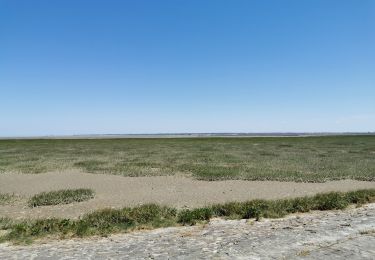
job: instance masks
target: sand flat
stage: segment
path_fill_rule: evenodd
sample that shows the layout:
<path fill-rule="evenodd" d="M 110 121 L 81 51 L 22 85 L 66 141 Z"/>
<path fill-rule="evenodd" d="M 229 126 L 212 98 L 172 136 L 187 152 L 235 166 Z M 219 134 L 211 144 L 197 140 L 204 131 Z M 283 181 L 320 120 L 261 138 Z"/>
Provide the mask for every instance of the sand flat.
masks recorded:
<path fill-rule="evenodd" d="M 42 174 L 15 174 L 10 173 L 0 174 L 0 193 L 14 193 L 25 198 L 11 205 L 0 206 L 0 216 L 7 216 L 15 218 L 66 217 L 75 218 L 85 213 L 104 208 L 118 208 L 128 206 L 133 206 L 148 203 L 156 203 L 181 208 L 189 208 L 231 201 L 244 201 L 254 199 L 274 199 L 296 197 L 331 191 L 346 191 L 369 188 L 375 188 L 375 182 L 370 182 L 350 180 L 331 181 L 323 183 L 304 183 L 269 181 L 254 181 L 234 180 L 216 181 L 208 182 L 180 176 L 127 177 L 113 175 L 84 173 L 76 171 L 68 172 L 53 172 Z M 41 192 L 68 188 L 92 188 L 96 193 L 95 198 L 89 201 L 64 205 L 29 208 L 26 204 L 26 198 Z"/>

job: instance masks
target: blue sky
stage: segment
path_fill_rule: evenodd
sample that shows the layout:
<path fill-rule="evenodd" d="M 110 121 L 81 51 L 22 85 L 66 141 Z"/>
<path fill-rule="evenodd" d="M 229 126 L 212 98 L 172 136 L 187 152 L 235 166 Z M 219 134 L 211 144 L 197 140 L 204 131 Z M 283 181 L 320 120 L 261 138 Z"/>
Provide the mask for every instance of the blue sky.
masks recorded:
<path fill-rule="evenodd" d="M 0 0 L 0 136 L 60 135 L 79 134 L 204 132 L 260 132 L 375 131 L 375 1 L 312 1 L 240 1 L 204 0 L 142 1 L 84 1 L 80 0 L 42 1 Z"/>

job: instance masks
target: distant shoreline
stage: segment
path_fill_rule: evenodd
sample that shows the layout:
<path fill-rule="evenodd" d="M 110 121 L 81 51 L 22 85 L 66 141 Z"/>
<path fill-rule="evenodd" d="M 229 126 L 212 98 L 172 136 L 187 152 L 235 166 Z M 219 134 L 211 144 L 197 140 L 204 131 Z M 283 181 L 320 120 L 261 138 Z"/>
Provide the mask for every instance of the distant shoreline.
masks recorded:
<path fill-rule="evenodd" d="M 271 133 L 168 133 L 146 134 L 98 134 L 66 135 L 57 135 L 35 136 L 18 136 L 0 137 L 0 140 L 25 139 L 102 139 L 135 138 L 187 138 L 222 137 L 300 137 L 323 136 L 336 136 L 375 135 L 375 132 L 311 132 L 313 133 L 303 132 L 300 133 L 296 132 L 273 132 L 275 133 L 269 132 Z"/>

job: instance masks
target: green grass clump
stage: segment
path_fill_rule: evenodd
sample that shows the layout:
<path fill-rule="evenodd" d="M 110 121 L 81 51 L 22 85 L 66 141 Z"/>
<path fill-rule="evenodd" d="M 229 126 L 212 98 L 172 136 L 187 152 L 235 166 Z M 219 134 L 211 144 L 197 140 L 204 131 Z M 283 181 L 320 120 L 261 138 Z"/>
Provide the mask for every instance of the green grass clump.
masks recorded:
<path fill-rule="evenodd" d="M 153 176 L 183 174 L 203 180 L 223 180 L 230 179 L 296 181 L 301 182 L 324 182 L 329 180 L 352 179 L 370 181 L 375 181 L 375 135 L 351 136 L 286 137 L 280 138 L 276 137 L 200 138 L 162 138 L 94 139 L 80 139 L 0 140 L 0 173 L 5 172 L 37 173 L 77 169 L 85 172 L 94 173 L 116 174 L 126 176 Z"/>
<path fill-rule="evenodd" d="M 10 218 L 2 217 L 0 217 L 0 230 L 6 230 L 10 228 L 13 222 Z"/>
<path fill-rule="evenodd" d="M 41 219 L 29 221 L 24 221 L 12 224 L 8 229 L 9 232 L 4 236 L 0 238 L 0 242 L 8 241 L 12 241 L 16 243 L 31 243 L 34 239 L 50 235 L 57 234 L 61 237 L 72 233 L 76 225 L 76 224 L 73 220 L 65 219 L 50 218 L 48 219 Z"/>
<path fill-rule="evenodd" d="M 314 197 L 313 204 L 314 202 L 313 207 L 312 209 L 317 210 L 324 210 L 339 209 L 343 209 L 347 207 L 351 202 L 351 198 L 348 198 L 348 197 L 336 192 L 330 192 L 332 193 L 324 194 L 319 194 L 315 196 Z"/>
<path fill-rule="evenodd" d="M 107 209 L 101 210 L 88 214 L 77 220 L 61 219 L 56 218 L 14 222 L 7 219 L 0 219 L 0 227 L 8 231 L 6 235 L 0 237 L 0 241 L 29 242 L 34 239 L 48 236 L 71 237 L 78 237 L 94 235 L 105 235 L 113 233 L 143 228 L 154 228 L 181 225 L 193 225 L 200 222 L 205 222 L 214 217 L 220 217 L 238 219 L 243 219 L 254 218 L 258 220 L 263 217 L 268 218 L 280 218 L 292 213 L 303 212 L 307 212 L 311 210 L 324 210 L 343 209 L 352 204 L 358 205 L 375 202 L 375 189 L 368 189 L 344 193 L 338 192 L 333 192 L 307 197 L 289 199 L 273 200 L 255 200 L 244 202 L 232 202 L 223 204 L 219 204 L 201 208 L 178 210 L 173 208 L 152 204 L 148 204 L 133 208 L 113 209 Z"/>
<path fill-rule="evenodd" d="M 213 215 L 213 212 L 211 208 L 199 208 L 191 210 L 186 209 L 179 212 L 177 222 L 184 225 L 194 225 L 199 221 L 206 221 L 210 219 Z"/>
<path fill-rule="evenodd" d="M 4 237 L 0 237 L 0 241 L 9 241 L 26 243 L 30 242 L 34 239 L 49 236 L 57 236 L 61 238 L 74 236 L 79 237 L 94 235 L 105 235 L 122 231 L 126 231 L 131 229 L 156 228 L 176 225 L 177 209 L 151 204 L 146 204 L 138 207 L 118 209 L 105 209 L 96 211 L 85 215 L 81 218 L 77 220 L 61 219 L 54 218 L 48 219 L 43 219 L 24 221 L 16 223 L 11 223 L 8 219 L 4 219 L 4 225 L 3 229 L 7 229 L 10 231 Z M 0 224 L 2 223 L 0 218 Z"/>
<path fill-rule="evenodd" d="M 361 190 L 344 193 L 338 192 L 333 192 L 320 194 L 310 197 L 303 197 L 290 199 L 274 200 L 254 200 L 246 202 L 233 202 L 224 204 L 220 204 L 212 206 L 213 216 L 227 217 L 232 218 L 239 218 L 243 219 L 254 218 L 258 219 L 262 217 L 271 218 L 279 218 L 292 213 L 303 212 L 307 212 L 313 210 L 318 210 L 322 211 L 327 210 L 343 209 L 351 204 L 355 204 L 359 205 L 367 203 L 375 202 L 375 189 L 368 189 L 364 190 Z"/>
<path fill-rule="evenodd" d="M 173 225 L 177 213 L 176 209 L 163 206 L 159 206 L 155 204 L 146 204 L 144 205 L 132 208 L 114 209 L 107 209 L 101 210 L 85 215 L 76 223 L 77 235 L 82 236 L 99 234 L 103 235 L 133 228 L 155 228 Z"/>
<path fill-rule="evenodd" d="M 31 207 L 43 206 L 50 205 L 67 204 L 75 202 L 79 202 L 86 201 L 94 197 L 94 191 L 90 189 L 65 189 L 67 190 L 62 190 L 47 192 L 43 192 L 35 195 L 29 199 L 28 204 Z"/>

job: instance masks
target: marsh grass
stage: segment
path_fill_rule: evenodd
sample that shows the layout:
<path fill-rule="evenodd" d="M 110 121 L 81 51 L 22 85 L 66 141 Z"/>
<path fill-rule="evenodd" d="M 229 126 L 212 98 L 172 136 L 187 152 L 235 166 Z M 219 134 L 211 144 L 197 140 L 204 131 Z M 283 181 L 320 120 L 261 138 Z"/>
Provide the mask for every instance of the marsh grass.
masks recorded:
<path fill-rule="evenodd" d="M 86 201 L 94 197 L 94 191 L 90 189 L 65 189 L 67 190 L 62 190 L 46 192 L 43 192 L 35 195 L 28 200 L 29 207 L 34 207 L 52 205 L 65 204 L 69 204 L 75 202 L 79 202 Z"/>
<path fill-rule="evenodd" d="M 41 173 L 51 171 L 61 171 L 75 169 L 92 173 L 116 174 L 127 176 L 154 176 L 180 174 L 185 174 L 203 180 L 222 180 L 231 179 L 323 182 L 328 180 L 349 179 L 375 181 L 375 136 L 326 136 L 324 137 L 292 137 L 274 138 L 270 137 L 248 138 L 194 138 L 120 139 L 32 140 L 0 140 L 0 172 Z"/>
<path fill-rule="evenodd" d="M 0 237 L 0 241 L 11 241 L 17 243 L 26 243 L 38 238 L 49 236 L 62 238 L 71 237 L 81 237 L 95 235 L 100 235 L 105 236 L 112 233 L 122 232 L 137 229 L 147 229 L 180 225 L 194 225 L 202 222 L 206 222 L 213 217 L 218 217 L 236 219 L 245 219 L 254 218 L 258 220 L 261 218 L 280 218 L 292 213 L 303 212 L 307 212 L 311 210 L 324 210 L 343 209 L 352 204 L 360 205 L 367 203 L 375 202 L 375 189 L 369 189 L 343 193 L 337 192 L 325 193 L 310 197 L 304 197 L 292 199 L 272 200 L 255 200 L 244 202 L 234 202 L 214 205 L 207 207 L 192 209 L 178 210 L 173 208 L 152 204 L 148 204 L 133 208 L 113 209 L 104 209 L 88 214 L 77 220 L 61 219 L 46 219 L 23 221 L 16 223 L 6 219 L 0 222 L 0 228 L 7 230 L 6 236 Z"/>
<path fill-rule="evenodd" d="M 4 193 L 0 193 L 0 205 L 5 205 L 13 202 L 14 200 L 15 202 L 16 196 L 14 194 Z"/>
<path fill-rule="evenodd" d="M 12 227 L 12 225 L 14 222 L 9 218 L 4 217 L 0 217 L 0 230 L 6 230 Z"/>

